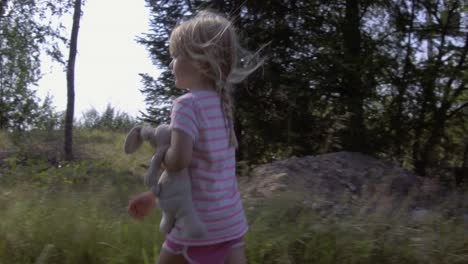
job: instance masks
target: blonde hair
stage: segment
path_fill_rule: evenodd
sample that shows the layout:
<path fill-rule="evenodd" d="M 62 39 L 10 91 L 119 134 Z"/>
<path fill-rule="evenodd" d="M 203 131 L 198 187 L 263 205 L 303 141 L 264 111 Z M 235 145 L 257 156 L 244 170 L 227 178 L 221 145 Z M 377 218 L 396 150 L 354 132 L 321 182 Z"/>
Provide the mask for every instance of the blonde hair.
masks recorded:
<path fill-rule="evenodd" d="M 253 54 L 242 48 L 241 46 L 233 23 L 223 16 L 214 12 L 205 10 L 200 12 L 192 18 L 180 24 L 172 31 L 169 42 L 171 57 L 182 56 L 192 60 L 201 73 L 214 82 L 216 90 L 220 96 L 222 105 L 222 110 L 225 116 L 225 124 L 228 129 L 230 138 L 230 146 L 236 146 L 238 145 L 234 129 L 234 105 L 232 96 L 234 84 L 242 82 L 245 78 L 263 64 L 263 60 L 258 58 L 257 54 L 260 50 Z"/>

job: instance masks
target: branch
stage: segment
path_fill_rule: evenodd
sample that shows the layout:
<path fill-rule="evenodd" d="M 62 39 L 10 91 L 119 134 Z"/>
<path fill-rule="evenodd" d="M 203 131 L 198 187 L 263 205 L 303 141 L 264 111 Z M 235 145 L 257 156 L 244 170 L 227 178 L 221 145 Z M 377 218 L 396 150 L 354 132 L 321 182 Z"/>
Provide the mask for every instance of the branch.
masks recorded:
<path fill-rule="evenodd" d="M 7 0 L 1 0 L 0 3 L 0 17 L 3 17 L 4 14 L 7 6 Z"/>
<path fill-rule="evenodd" d="M 460 106 L 447 115 L 447 119 L 450 119 L 459 112 L 465 108 L 468 107 L 468 102 L 463 103 L 461 106 Z"/>
<path fill-rule="evenodd" d="M 426 8 L 427 13 L 431 15 L 435 18 L 437 22 L 440 22 L 440 18 L 438 16 L 438 12 L 437 3 L 434 5 L 428 1 L 420 1 L 421 5 Z"/>
<path fill-rule="evenodd" d="M 466 58 L 468 54 L 468 34 L 467 32 L 465 39 L 465 45 L 459 61 L 457 66 L 457 70 L 462 71 L 465 63 Z M 462 84 L 457 88 L 453 94 L 452 98 L 452 102 L 453 101 L 460 95 L 463 90 L 465 90 L 464 83 L 463 81 Z M 452 76 L 447 85 L 451 85 L 454 80 L 454 78 L 456 77 Z M 447 87 L 448 90 L 451 87 Z"/>
<path fill-rule="evenodd" d="M 367 0 L 365 4 L 363 4 L 363 6 L 362 11 L 359 16 L 359 21 L 361 21 L 363 17 L 364 17 L 368 10 L 371 5 L 372 1 L 367 2 Z"/>

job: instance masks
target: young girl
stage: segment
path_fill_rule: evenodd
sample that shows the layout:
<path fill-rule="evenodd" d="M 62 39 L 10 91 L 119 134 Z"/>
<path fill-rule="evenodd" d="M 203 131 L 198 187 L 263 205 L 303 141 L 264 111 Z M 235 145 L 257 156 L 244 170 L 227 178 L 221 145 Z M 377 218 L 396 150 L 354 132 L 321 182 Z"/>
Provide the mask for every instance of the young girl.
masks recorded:
<path fill-rule="evenodd" d="M 233 105 L 231 94 L 234 83 L 238 83 L 260 66 L 261 62 L 254 60 L 255 56 L 249 58 L 244 57 L 241 64 L 239 57 L 242 51 L 235 30 L 231 22 L 221 15 L 206 11 L 202 11 L 194 17 L 176 27 L 170 35 L 170 53 L 173 59 L 170 66 L 175 77 L 175 87 L 189 90 L 186 94 L 176 99 L 171 112 L 171 144 L 164 158 L 164 164 L 167 170 L 177 171 L 187 167 L 192 179 L 192 191 L 193 201 L 197 212 L 207 228 L 207 234 L 198 240 L 182 236 L 183 224 L 177 221 L 163 244 L 158 263 L 199 263 L 203 264 L 226 263 L 234 264 L 247 263 L 242 239 L 248 228 L 235 175 L 235 151 L 237 144 L 233 122 Z M 155 205 L 155 198 L 152 192 L 145 192 L 132 199 L 129 206 L 129 214 L 138 219 L 144 218 Z"/>

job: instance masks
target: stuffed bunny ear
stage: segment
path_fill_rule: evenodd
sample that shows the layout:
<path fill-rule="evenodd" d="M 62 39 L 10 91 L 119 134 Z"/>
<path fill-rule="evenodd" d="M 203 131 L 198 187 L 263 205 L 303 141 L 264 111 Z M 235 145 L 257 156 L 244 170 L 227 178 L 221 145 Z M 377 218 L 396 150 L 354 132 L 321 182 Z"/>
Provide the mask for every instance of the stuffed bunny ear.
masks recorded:
<path fill-rule="evenodd" d="M 130 154 L 135 152 L 141 145 L 143 141 L 141 135 L 141 127 L 135 127 L 131 129 L 131 130 L 128 134 L 125 140 L 124 146 L 124 150 L 126 154 Z"/>

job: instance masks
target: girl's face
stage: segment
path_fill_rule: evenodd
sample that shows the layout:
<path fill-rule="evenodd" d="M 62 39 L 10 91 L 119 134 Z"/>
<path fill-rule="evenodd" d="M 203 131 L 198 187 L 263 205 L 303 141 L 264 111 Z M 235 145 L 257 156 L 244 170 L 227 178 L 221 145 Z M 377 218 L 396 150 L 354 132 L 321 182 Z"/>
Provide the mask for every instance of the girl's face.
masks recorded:
<path fill-rule="evenodd" d="M 189 89 L 196 85 L 197 81 L 200 79 L 201 75 L 193 63 L 189 59 L 179 56 L 172 60 L 169 66 L 170 67 L 175 78 L 175 87 L 183 89 Z"/>
<path fill-rule="evenodd" d="M 200 73 L 200 72 L 194 63 L 189 59 L 182 56 L 176 56 L 172 61 L 169 66 L 170 67 L 175 78 L 175 87 L 182 89 L 188 89 L 192 90 L 197 89 L 211 89 L 212 84 L 204 75 Z"/>

